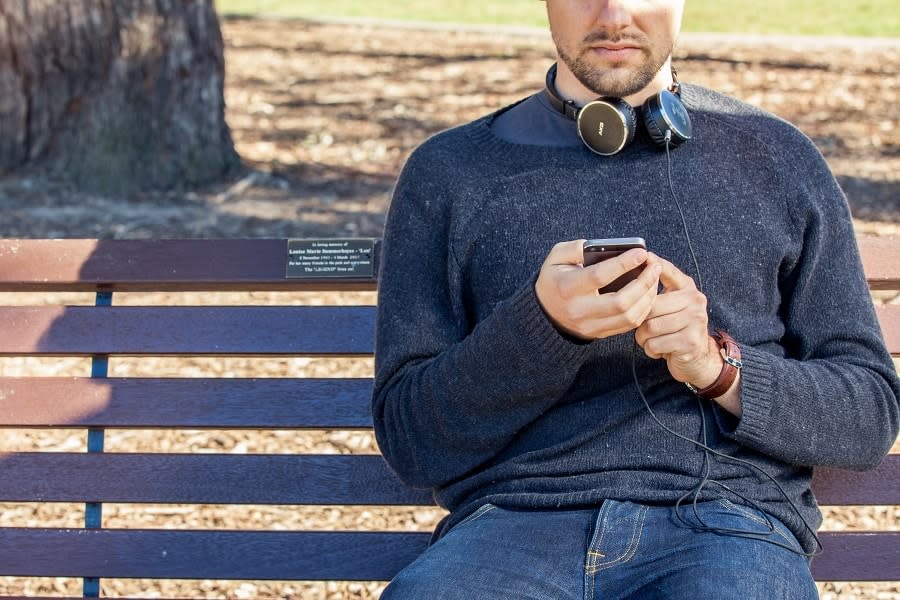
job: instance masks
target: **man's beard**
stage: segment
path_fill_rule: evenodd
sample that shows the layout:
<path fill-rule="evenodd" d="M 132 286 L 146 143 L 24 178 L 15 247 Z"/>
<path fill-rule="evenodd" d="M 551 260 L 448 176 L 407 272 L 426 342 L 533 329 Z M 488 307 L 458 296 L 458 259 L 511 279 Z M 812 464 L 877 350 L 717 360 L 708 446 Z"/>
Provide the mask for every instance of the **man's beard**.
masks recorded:
<path fill-rule="evenodd" d="M 642 42 L 638 44 L 645 58 L 635 71 L 624 65 L 618 68 L 598 69 L 592 65 L 583 57 L 592 50 L 586 49 L 574 58 L 570 55 L 557 43 L 558 56 L 583 86 L 600 96 L 626 97 L 637 93 L 649 85 L 667 61 L 672 49 L 660 55 L 654 55 L 652 48 Z M 585 38 L 585 45 L 598 41 L 620 42 L 623 38 L 600 33 Z"/>

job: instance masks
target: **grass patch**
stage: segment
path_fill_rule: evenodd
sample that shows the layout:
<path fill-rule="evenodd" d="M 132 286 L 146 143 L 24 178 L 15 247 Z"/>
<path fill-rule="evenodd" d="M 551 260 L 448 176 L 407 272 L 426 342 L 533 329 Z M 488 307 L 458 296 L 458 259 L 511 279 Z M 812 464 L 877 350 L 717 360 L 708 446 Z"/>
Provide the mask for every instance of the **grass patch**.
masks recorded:
<path fill-rule="evenodd" d="M 747 2 L 743 0 L 690 0 L 686 5 L 684 30 L 698 32 L 743 32 L 769 34 L 825 35 L 869 37 L 900 37 L 900 11 L 895 0 L 857 0 L 853 2 L 823 2 L 819 0 L 767 0 L 759 2 Z"/>
<path fill-rule="evenodd" d="M 738 32 L 772 34 L 839 35 L 867 37 L 900 37 L 900 11 L 895 0 L 859 0 L 841 3 L 816 0 L 764 0 L 756 3 L 743 0 L 691 0 L 686 6 L 684 30 L 698 32 Z M 533 0 L 446 0 L 439 2 L 432 0 L 393 0 L 389 2 L 350 0 L 215 0 L 220 13 L 238 15 L 267 15 L 306 18 L 324 17 L 355 18 L 364 17 L 395 20 L 477 24 L 494 24 L 545 27 L 546 23 L 544 3 Z"/>

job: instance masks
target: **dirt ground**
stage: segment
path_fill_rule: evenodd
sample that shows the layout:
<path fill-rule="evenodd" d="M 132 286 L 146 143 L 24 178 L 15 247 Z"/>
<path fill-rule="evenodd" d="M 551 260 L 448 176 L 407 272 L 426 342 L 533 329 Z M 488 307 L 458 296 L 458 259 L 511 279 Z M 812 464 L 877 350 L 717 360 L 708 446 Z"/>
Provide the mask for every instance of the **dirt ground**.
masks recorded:
<path fill-rule="evenodd" d="M 225 22 L 227 119 L 246 169 L 224 181 L 201 189 L 137 194 L 127 198 L 106 198 L 85 193 L 32 172 L 0 177 L 0 237 L 228 237 L 379 236 L 393 182 L 407 154 L 430 134 L 477 117 L 539 89 L 553 53 L 547 35 L 530 33 L 408 29 L 381 25 L 318 24 L 275 20 L 230 20 Z M 900 142 L 897 138 L 900 43 L 829 40 L 772 39 L 686 35 L 676 55 L 682 80 L 714 87 L 772 111 L 793 122 L 815 140 L 847 192 L 859 232 L 900 234 Z M 297 527 L 429 530 L 440 516 L 439 510 L 328 507 L 137 507 L 105 506 L 105 527 Z M 373 452 L 375 443 L 366 432 L 257 435 L 251 432 L 111 433 L 107 441 L 109 451 L 193 451 L 200 448 L 226 452 Z M 376 583 L 331 584 L 170 582 L 159 588 L 145 582 L 104 581 L 104 594 L 151 596 L 155 593 L 237 598 L 375 598 L 383 585 Z M 143 359 L 139 364 L 125 360 L 111 365 L 113 376 L 146 372 L 165 375 L 259 375 L 261 367 L 236 360 L 176 367 Z M 884 507 L 870 510 L 828 509 L 828 528 L 900 528 L 900 507 Z M 58 507 L 52 512 L 9 506 L 0 509 L 0 526 L 35 520 L 46 526 L 81 526 L 81 507 Z M 895 584 L 853 585 L 831 584 L 822 587 L 823 599 L 898 599 L 900 590 Z M 25 434 L 5 438 L 0 451 L 33 449 L 78 451 L 83 441 L 66 435 L 56 439 Z M 49 375 L 84 374 L 89 367 L 76 359 L 45 364 L 4 364 L 0 376 L 33 370 Z M 78 594 L 77 580 L 26 582 L 0 580 L 0 590 Z M 266 366 L 272 376 L 303 371 L 326 377 L 342 366 L 301 361 Z M 371 362 L 350 366 L 350 376 L 371 376 Z"/>

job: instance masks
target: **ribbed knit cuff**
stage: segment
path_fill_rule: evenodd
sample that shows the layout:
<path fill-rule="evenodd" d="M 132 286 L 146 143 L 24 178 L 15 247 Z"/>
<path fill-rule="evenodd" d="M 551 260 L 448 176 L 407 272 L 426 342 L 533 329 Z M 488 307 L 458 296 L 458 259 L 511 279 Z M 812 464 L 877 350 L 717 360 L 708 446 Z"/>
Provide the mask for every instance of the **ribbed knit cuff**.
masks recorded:
<path fill-rule="evenodd" d="M 742 414 L 737 427 L 732 434 L 739 440 L 754 441 L 765 440 L 769 434 L 772 408 L 774 371 L 772 365 L 773 356 L 768 353 L 741 345 L 740 349 L 743 366 L 741 370 L 740 379 Z"/>
<path fill-rule="evenodd" d="M 513 333 L 521 342 L 520 346 L 529 349 L 535 362 L 544 365 L 548 370 L 563 367 L 580 366 L 589 352 L 590 344 L 572 340 L 560 332 L 549 319 L 538 301 L 534 286 L 538 275 L 534 275 L 525 286 L 509 299 L 510 327 Z"/>

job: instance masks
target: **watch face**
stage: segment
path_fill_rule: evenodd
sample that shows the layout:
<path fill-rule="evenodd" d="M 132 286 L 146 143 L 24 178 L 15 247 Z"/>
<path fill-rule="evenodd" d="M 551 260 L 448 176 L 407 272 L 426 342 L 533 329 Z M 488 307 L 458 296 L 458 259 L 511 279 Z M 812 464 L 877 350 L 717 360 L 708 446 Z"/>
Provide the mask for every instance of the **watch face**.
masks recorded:
<path fill-rule="evenodd" d="M 664 118 L 671 129 L 681 137 L 685 139 L 690 139 L 692 132 L 692 128 L 690 118 L 686 109 L 680 99 L 674 94 L 665 89 L 660 95 L 660 105 Z"/>

